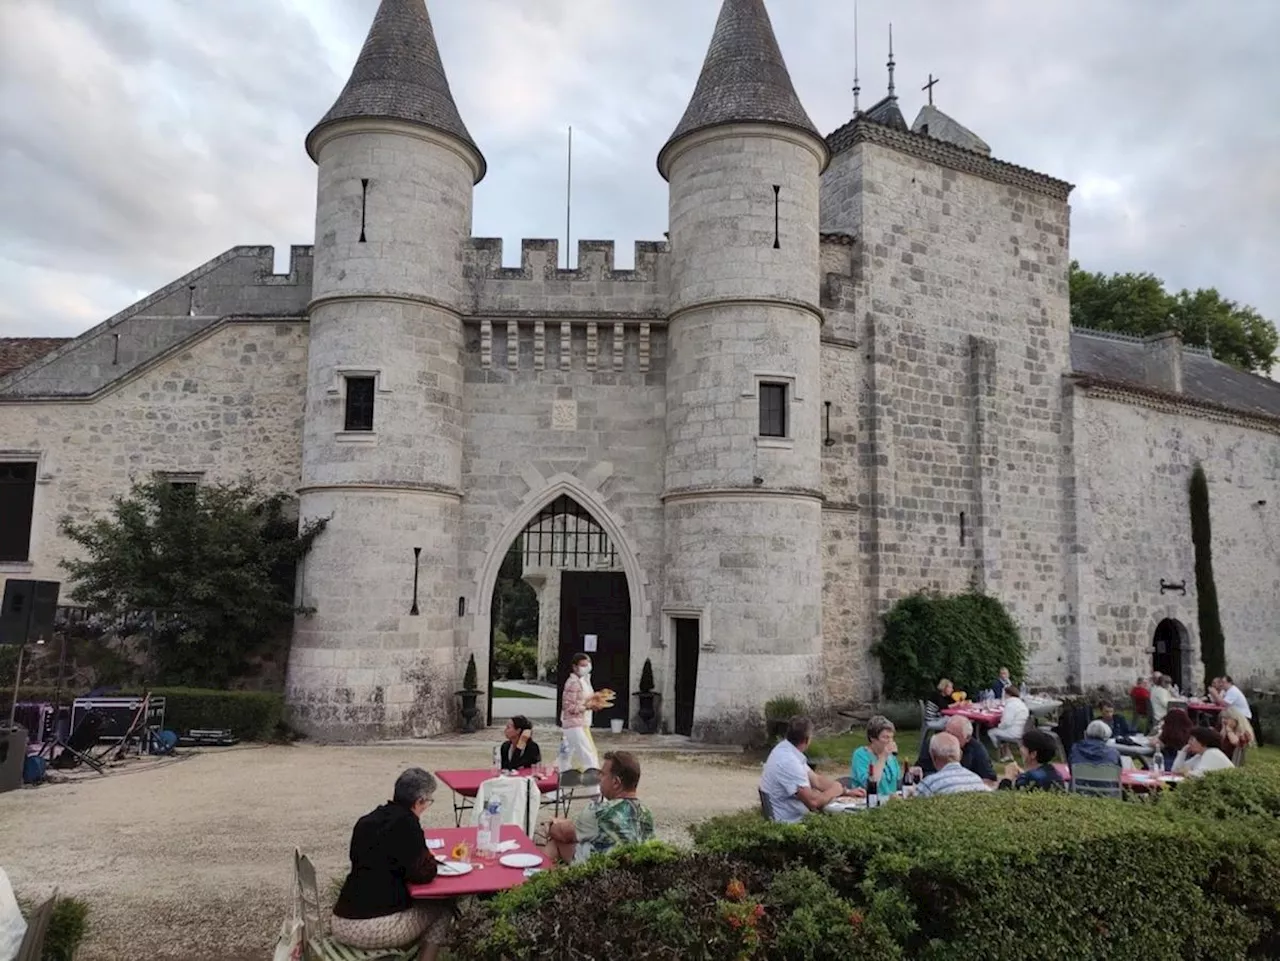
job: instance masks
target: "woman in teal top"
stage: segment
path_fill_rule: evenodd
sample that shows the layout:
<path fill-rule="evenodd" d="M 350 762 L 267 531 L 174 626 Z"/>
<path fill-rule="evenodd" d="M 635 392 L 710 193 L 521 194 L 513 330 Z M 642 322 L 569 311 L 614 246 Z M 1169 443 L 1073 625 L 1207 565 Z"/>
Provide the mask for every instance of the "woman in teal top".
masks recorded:
<path fill-rule="evenodd" d="M 878 795 L 890 795 L 898 790 L 901 780 L 901 769 L 896 755 L 895 726 L 884 716 L 874 716 L 867 723 L 868 746 L 858 747 L 852 755 L 851 770 L 852 785 L 866 789 L 871 782 L 876 782 Z"/>

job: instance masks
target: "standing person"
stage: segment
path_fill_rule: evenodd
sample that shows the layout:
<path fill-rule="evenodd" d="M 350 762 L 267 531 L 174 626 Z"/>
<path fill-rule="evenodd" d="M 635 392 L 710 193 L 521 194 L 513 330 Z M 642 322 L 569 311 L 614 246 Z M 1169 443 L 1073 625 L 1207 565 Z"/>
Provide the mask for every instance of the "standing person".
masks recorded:
<path fill-rule="evenodd" d="M 533 725 L 524 715 L 518 715 L 509 719 L 504 729 L 504 740 L 500 748 L 501 760 L 501 769 L 505 771 L 513 771 L 531 768 L 542 762 L 539 745 L 532 738 Z"/>
<path fill-rule="evenodd" d="M 592 666 L 590 657 L 583 652 L 574 656 L 571 662 L 571 673 L 564 685 L 562 701 L 561 723 L 568 756 L 561 759 L 564 765 L 579 770 L 596 769 L 600 767 L 599 755 L 590 732 L 594 710 L 603 706 L 601 699 L 593 690 L 590 680 Z"/>
<path fill-rule="evenodd" d="M 433 802 L 436 782 L 432 774 L 417 767 L 404 771 L 395 782 L 392 800 L 356 821 L 349 849 L 351 869 L 339 893 L 330 923 L 331 935 L 340 943 L 361 949 L 398 948 L 419 944 L 418 961 L 434 961 L 449 932 L 455 906 L 451 899 L 413 901 L 406 885 L 430 883 L 437 875 L 437 862 L 428 849 L 420 819 Z"/>
<path fill-rule="evenodd" d="M 868 746 L 859 746 L 854 752 L 851 759 L 851 785 L 869 791 L 871 783 L 876 785 L 876 792 L 878 796 L 892 795 L 897 791 L 902 780 L 902 771 L 898 760 L 894 725 L 884 716 L 873 716 L 867 723 Z"/>
<path fill-rule="evenodd" d="M 1150 732 L 1153 726 L 1151 719 L 1151 694 L 1147 679 L 1140 676 L 1129 693 L 1134 706 L 1135 725 L 1145 733 Z"/>
<path fill-rule="evenodd" d="M 1167 675 L 1157 673 L 1153 676 L 1154 684 L 1150 693 L 1151 719 L 1153 728 L 1159 726 L 1164 721 L 1169 709 L 1169 702 L 1173 699 L 1172 684 L 1172 679 Z"/>

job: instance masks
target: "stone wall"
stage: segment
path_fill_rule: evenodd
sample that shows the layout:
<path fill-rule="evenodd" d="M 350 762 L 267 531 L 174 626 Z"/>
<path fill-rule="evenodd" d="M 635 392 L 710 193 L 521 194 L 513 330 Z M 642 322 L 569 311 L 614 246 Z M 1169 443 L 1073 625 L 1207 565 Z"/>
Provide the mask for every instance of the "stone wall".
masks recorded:
<path fill-rule="evenodd" d="M 859 141 L 837 155 L 823 181 L 823 230 L 857 232 L 853 287 L 863 325 L 869 395 L 859 423 L 859 455 L 868 470 L 860 496 L 868 588 L 874 599 L 870 628 L 896 599 L 924 588 L 954 593 L 979 585 L 1008 604 L 1029 647 L 1031 681 L 1056 685 L 1064 682 L 1071 612 L 1065 586 L 1061 375 L 1069 369 L 1069 319 L 1066 287 L 1068 210 L 1064 201 L 1027 187 L 998 182 L 885 144 Z"/>
<path fill-rule="evenodd" d="M 0 581 L 9 576 L 64 580 L 59 563 L 73 547 L 57 533 L 58 521 L 64 514 L 80 519 L 108 510 L 112 496 L 126 493 L 132 481 L 149 479 L 153 472 L 198 473 L 206 482 L 235 481 L 250 473 L 268 490 L 295 491 L 300 478 L 303 403 L 307 348 L 305 323 L 244 322 L 218 325 L 186 344 L 181 350 L 89 401 L 25 402 L 0 399 L 0 454 L 7 459 L 39 459 L 30 564 L 0 564 Z"/>
<path fill-rule="evenodd" d="M 659 648 L 659 619 L 650 602 L 660 584 L 662 540 L 661 510 L 663 425 L 665 408 L 666 331 L 662 323 L 613 323 L 606 314 L 595 320 L 570 321 L 566 319 L 470 320 L 465 324 L 463 414 L 463 490 L 458 586 L 466 611 L 457 621 L 457 643 L 464 656 L 474 652 L 483 687 L 488 663 L 492 593 L 498 568 L 512 541 L 540 511 L 562 493 L 572 497 L 602 525 L 618 553 L 631 593 L 631 662 L 633 691 L 646 656 L 654 659 L 656 669 L 669 652 Z"/>
<path fill-rule="evenodd" d="M 1228 669 L 1237 680 L 1272 685 L 1280 674 L 1280 440 L 1280 427 L 1247 427 L 1231 417 L 1198 415 L 1189 407 L 1181 410 L 1092 396 L 1075 389 L 1071 395 L 1079 526 L 1074 558 L 1079 595 L 1081 684 L 1128 687 L 1139 673 L 1150 673 L 1152 636 L 1160 619 L 1175 618 L 1187 628 L 1192 640 L 1192 661 L 1184 667 L 1185 680 L 1199 684 L 1202 678 L 1187 482 L 1197 460 L 1205 466 L 1210 491 L 1213 565 L 1224 633 Z M 1186 584 L 1187 595 L 1160 591 L 1161 581 Z"/>

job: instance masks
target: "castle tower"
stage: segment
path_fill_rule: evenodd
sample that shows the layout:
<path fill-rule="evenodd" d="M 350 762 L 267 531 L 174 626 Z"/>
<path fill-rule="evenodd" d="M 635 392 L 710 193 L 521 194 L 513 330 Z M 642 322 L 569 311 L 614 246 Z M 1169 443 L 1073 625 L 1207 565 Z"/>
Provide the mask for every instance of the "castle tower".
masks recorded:
<path fill-rule="evenodd" d="M 725 0 L 691 103 L 658 158 L 659 172 L 668 180 L 672 285 L 667 383 L 664 609 L 699 613 L 702 631 L 694 733 L 714 737 L 717 726 L 742 720 L 774 694 L 787 693 L 806 699 L 818 691 L 821 654 L 820 340 L 818 211 L 820 176 L 829 159 L 827 148 L 797 97 L 762 0 Z"/>
<path fill-rule="evenodd" d="M 300 601 L 315 612 L 296 621 L 286 695 L 296 723 L 307 732 L 333 737 L 424 733 L 441 727 L 460 679 L 454 647 L 462 438 L 462 251 L 471 231 L 473 189 L 486 167 L 453 102 L 424 0 L 382 0 L 351 77 L 333 106 L 306 138 L 307 151 L 318 166 L 317 212 L 301 498 L 303 518 L 330 518 L 301 571 Z"/>

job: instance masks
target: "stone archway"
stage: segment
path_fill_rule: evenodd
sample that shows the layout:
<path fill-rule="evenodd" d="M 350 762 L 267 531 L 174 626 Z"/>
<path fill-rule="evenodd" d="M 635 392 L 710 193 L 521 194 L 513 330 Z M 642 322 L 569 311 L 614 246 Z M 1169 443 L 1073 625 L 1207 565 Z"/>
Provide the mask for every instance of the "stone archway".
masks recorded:
<path fill-rule="evenodd" d="M 1189 631 L 1177 618 L 1164 618 L 1156 626 L 1153 637 L 1152 668 L 1153 672 L 1167 674 L 1181 690 L 1187 690 L 1191 648 Z"/>
<path fill-rule="evenodd" d="M 528 496 L 490 545 L 475 585 L 475 611 L 470 630 L 468 651 L 475 656 L 478 665 L 488 662 L 491 651 L 493 623 L 493 596 L 503 561 L 514 542 L 543 519 L 557 514 L 557 505 L 572 504 L 575 510 L 560 512 L 588 519 L 608 542 L 611 556 L 610 569 L 620 571 L 619 580 L 625 578 L 626 619 L 629 624 L 627 639 L 630 663 L 620 679 L 612 684 L 619 693 L 630 692 L 639 675 L 637 661 L 642 664 L 650 646 L 646 637 L 648 604 L 645 575 L 622 523 L 607 507 L 598 494 L 571 476 L 560 475 L 549 480 L 544 487 Z M 557 597 L 555 617 L 560 617 Z M 487 708 L 492 711 L 492 700 Z"/>

